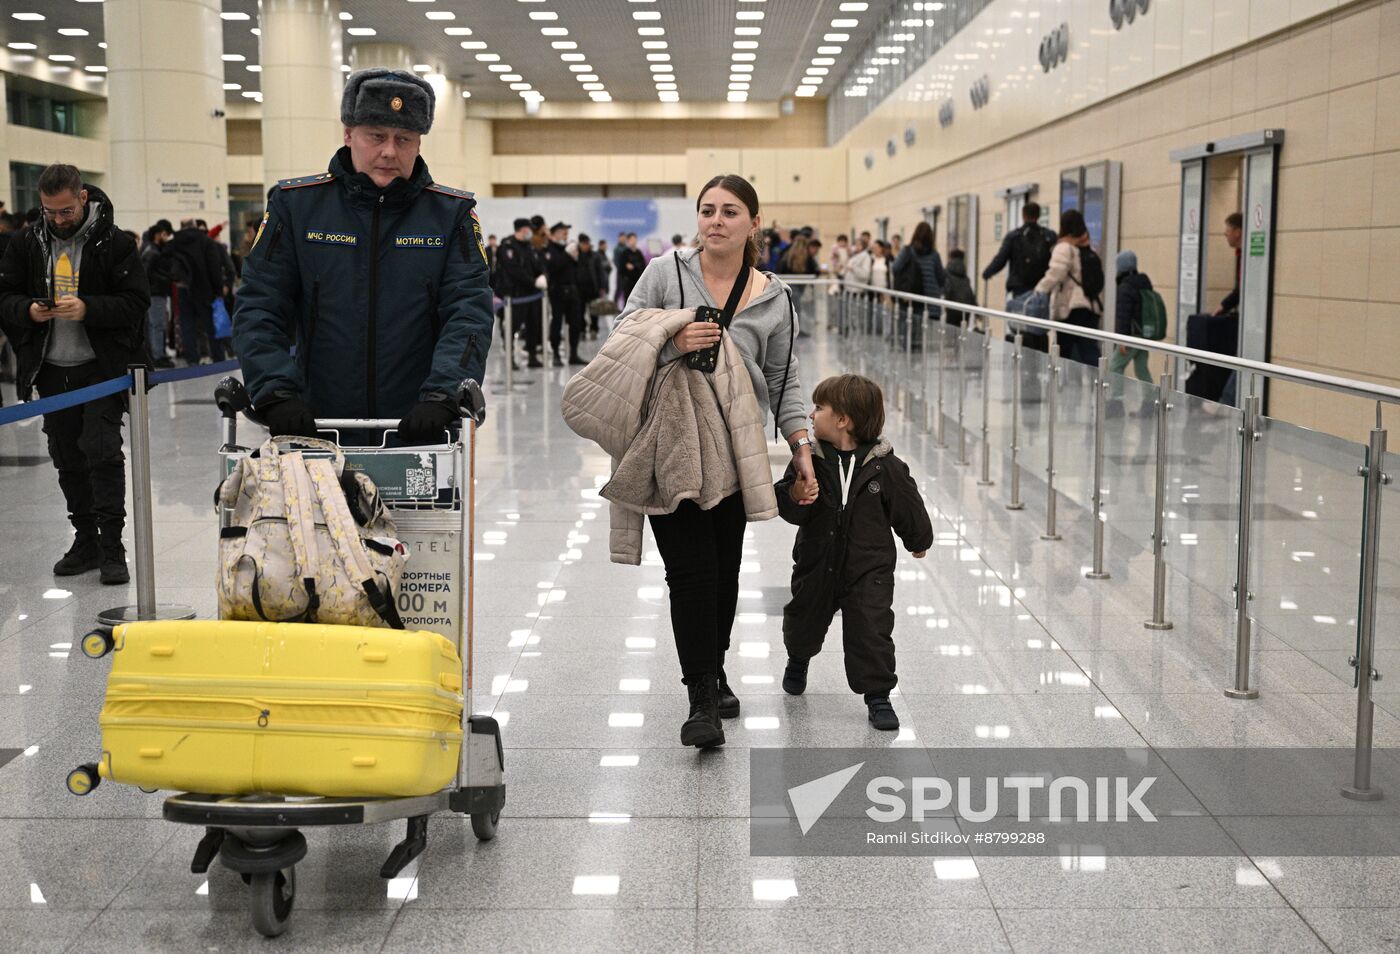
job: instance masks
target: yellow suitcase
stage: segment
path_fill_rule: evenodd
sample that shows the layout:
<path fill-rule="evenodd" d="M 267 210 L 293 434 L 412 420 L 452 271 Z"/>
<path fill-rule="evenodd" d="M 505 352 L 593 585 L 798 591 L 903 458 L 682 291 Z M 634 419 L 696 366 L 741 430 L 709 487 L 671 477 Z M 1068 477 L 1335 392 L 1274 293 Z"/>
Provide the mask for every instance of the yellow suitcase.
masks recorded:
<path fill-rule="evenodd" d="M 103 754 L 98 769 L 102 777 L 145 788 L 234 795 L 257 793 L 338 797 L 420 796 L 440 790 L 455 778 L 462 739 L 462 665 L 454 645 L 437 633 L 332 625 L 193 620 L 131 623 L 117 628 L 106 697 L 100 718 Z"/>

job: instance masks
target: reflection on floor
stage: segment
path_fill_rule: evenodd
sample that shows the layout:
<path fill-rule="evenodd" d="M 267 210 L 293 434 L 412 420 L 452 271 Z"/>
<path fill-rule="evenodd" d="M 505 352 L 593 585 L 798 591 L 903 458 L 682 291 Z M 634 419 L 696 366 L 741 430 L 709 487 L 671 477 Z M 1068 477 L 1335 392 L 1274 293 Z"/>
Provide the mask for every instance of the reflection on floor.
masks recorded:
<path fill-rule="evenodd" d="M 556 408 L 566 371 L 520 372 L 508 394 L 493 355 L 490 420 L 481 433 L 476 708 L 500 719 L 507 747 L 508 801 L 497 840 L 479 845 L 461 819 L 434 819 L 427 852 L 397 880 L 380 881 L 376 869 L 400 833 L 387 827 L 310 832 L 311 852 L 299 868 L 297 910 L 283 947 L 301 950 L 779 950 L 1120 951 L 1124 950 L 1373 951 L 1393 948 L 1400 916 L 1400 861 L 1329 858 L 979 858 L 942 866 L 917 858 L 756 858 L 748 856 L 748 754 L 756 746 L 1350 746 L 1355 702 L 1350 686 L 1360 512 L 1357 447 L 1271 426 L 1258 447 L 1254 571 L 1255 636 L 1251 680 L 1263 693 L 1258 702 L 1232 702 L 1221 693 L 1232 677 L 1236 416 L 1174 397 L 1169 468 L 1169 632 L 1149 632 L 1154 424 L 1148 387 L 1128 381 L 1124 415 L 1111 420 L 1107 474 L 1108 581 L 1088 581 L 1091 388 L 1082 368 L 1067 367 L 1056 394 L 1060 542 L 1044 541 L 1045 414 L 1034 386 L 1021 416 L 1024 512 L 1008 511 L 1009 362 L 999 344 L 989 361 L 993 487 L 978 487 L 982 371 L 964 373 L 969 466 L 958 466 L 956 348 L 944 376 L 947 450 L 923 429 L 923 406 L 891 415 L 889 436 L 921 480 L 939 536 L 927 560 L 902 559 L 896 592 L 902 729 L 896 740 L 871 730 L 833 652 L 815 660 L 807 696 L 786 697 L 779 686 L 784 657 L 777 621 L 786 598 L 792 531 L 777 521 L 749 527 L 730 679 L 745 706 L 723 749 L 701 755 L 677 745 L 686 702 L 671 644 L 663 571 L 652 547 L 640 569 L 607 563 L 606 457 L 565 430 Z M 63 500 L 46 465 L 0 468 L 8 544 L 0 554 L 0 747 L 23 751 L 0 769 L 0 917 L 17 950 L 265 949 L 248 924 L 242 882 L 216 865 L 206 878 L 187 871 L 199 831 L 160 821 L 160 798 L 109 785 L 83 800 L 62 791 L 65 771 L 96 754 L 104 668 L 72 650 L 97 610 L 135 598 L 86 578 L 56 581 L 46 570 L 65 546 Z M 212 616 L 218 426 L 207 380 L 153 393 L 159 595 Z M 822 327 L 803 347 L 803 385 L 809 390 L 824 373 L 859 367 L 938 401 L 935 347 L 906 364 L 875 341 L 839 340 Z M 38 422 L 0 427 L 0 457 L 14 462 L 45 456 Z M 1377 714 L 1377 744 L 1400 742 L 1394 694 Z M 1389 674 L 1400 647 L 1383 621 L 1377 668 Z M 1392 562 L 1382 570 L 1384 622 L 1400 587 Z"/>

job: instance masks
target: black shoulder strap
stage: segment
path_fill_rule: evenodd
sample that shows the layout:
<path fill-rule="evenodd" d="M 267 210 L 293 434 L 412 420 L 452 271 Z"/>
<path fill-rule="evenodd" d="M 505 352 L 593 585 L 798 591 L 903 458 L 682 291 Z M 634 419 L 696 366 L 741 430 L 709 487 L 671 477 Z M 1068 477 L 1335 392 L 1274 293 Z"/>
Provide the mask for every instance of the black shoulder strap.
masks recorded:
<path fill-rule="evenodd" d="M 786 286 L 784 290 L 789 307 L 790 319 L 790 334 L 788 358 L 785 369 L 783 382 L 780 392 L 778 407 L 772 409 L 775 429 L 775 437 L 780 438 L 778 416 L 785 399 L 785 393 L 788 385 L 791 366 L 793 358 L 792 350 L 795 344 L 796 326 L 796 314 L 790 291 Z"/>
<path fill-rule="evenodd" d="M 740 271 L 734 282 L 727 300 L 723 308 L 719 321 L 721 328 L 727 329 L 737 310 L 749 280 L 750 266 L 746 263 L 741 266 Z"/>
<path fill-rule="evenodd" d="M 680 301 L 679 308 L 685 308 L 684 284 L 682 271 L 679 256 L 674 254 L 673 257 L 677 273 L 678 285 L 680 292 Z"/>

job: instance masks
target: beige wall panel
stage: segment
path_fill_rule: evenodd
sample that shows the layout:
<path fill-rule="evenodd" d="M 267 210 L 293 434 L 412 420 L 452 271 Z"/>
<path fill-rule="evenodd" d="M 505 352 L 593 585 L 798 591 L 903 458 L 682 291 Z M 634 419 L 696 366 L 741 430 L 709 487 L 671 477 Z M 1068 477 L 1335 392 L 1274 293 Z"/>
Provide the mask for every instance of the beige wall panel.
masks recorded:
<path fill-rule="evenodd" d="M 1400 354 L 1400 303 L 1369 302 L 1367 306 L 1367 316 L 1365 336 L 1365 353 L 1361 367 L 1368 375 L 1381 376 L 1392 381 L 1400 377 L 1400 366 L 1397 366 L 1396 356 Z"/>
<path fill-rule="evenodd" d="M 546 183 L 553 183 L 557 182 L 555 167 L 555 160 L 553 156 L 532 155 L 519 158 L 523 171 L 525 184 Z M 617 181 L 633 181 L 629 179 Z"/>
<path fill-rule="evenodd" d="M 1372 159 L 1373 167 L 1370 215 L 1370 224 L 1374 227 L 1389 227 L 1400 226 L 1400 152 L 1377 153 Z"/>
<path fill-rule="evenodd" d="M 1329 87 L 1335 89 L 1358 83 L 1373 80 L 1377 74 L 1379 58 L 1380 7 L 1368 5 L 1359 9 L 1338 13 L 1331 25 L 1330 36 Z"/>
<path fill-rule="evenodd" d="M 1374 148 L 1377 114 L 1377 90 L 1375 81 L 1332 91 L 1328 97 L 1327 155 L 1329 159 L 1371 153 Z M 1389 117 L 1392 122 L 1396 117 Z"/>
<path fill-rule="evenodd" d="M 663 157 L 665 181 L 671 183 L 684 183 L 688 181 L 688 164 L 685 156 L 668 155 Z"/>
<path fill-rule="evenodd" d="M 728 173 L 741 167 L 741 151 L 737 149 L 692 149 L 687 151 L 687 195 L 698 199 L 698 190 L 708 181 L 716 175 Z"/>
<path fill-rule="evenodd" d="M 1367 304 L 1361 301 L 1339 301 L 1331 301 L 1320 307 L 1318 319 L 1320 323 L 1315 362 L 1336 372 L 1355 373 L 1365 364 Z"/>
<path fill-rule="evenodd" d="M 1317 298 L 1276 295 L 1274 301 L 1274 327 L 1271 344 L 1275 360 L 1291 362 L 1313 360 L 1316 356 L 1319 330 L 1318 303 Z"/>
<path fill-rule="evenodd" d="M 664 181 L 664 165 L 660 156 L 654 155 L 638 155 L 636 169 L 636 181 L 640 183 L 655 183 Z M 561 160 L 561 165 L 567 164 Z"/>
<path fill-rule="evenodd" d="M 581 155 L 567 160 L 560 163 L 566 172 L 574 177 L 572 181 L 583 183 L 603 183 L 608 182 L 609 164 L 607 155 L 585 156 Z"/>
<path fill-rule="evenodd" d="M 608 157 L 609 182 L 624 183 L 635 183 L 637 179 L 637 166 L 636 157 L 631 155 L 613 155 Z"/>
<path fill-rule="evenodd" d="M 1214 0 L 1212 7 L 1213 20 L 1212 27 L 1212 53 L 1220 53 L 1230 50 L 1249 39 L 1250 31 L 1249 17 L 1250 11 L 1250 0 Z"/>
<path fill-rule="evenodd" d="M 774 194 L 777 186 L 779 167 L 778 152 L 772 149 L 757 148 L 741 150 L 739 162 L 739 173 L 751 182 L 759 193 L 761 199 L 766 195 Z"/>
<path fill-rule="evenodd" d="M 1377 67 L 1379 75 L 1386 76 L 1400 71 L 1400 4 L 1391 2 L 1381 4 L 1379 12 L 1378 39 L 1378 58 Z"/>
<path fill-rule="evenodd" d="M 1400 115 L 1400 75 L 1391 75 L 1380 79 L 1376 84 L 1377 98 L 1377 117 L 1374 146 L 1377 151 L 1400 150 L 1400 122 L 1396 122 L 1395 118 Z"/>
<path fill-rule="evenodd" d="M 1370 301 L 1400 303 L 1400 228 L 1380 228 L 1359 234 L 1369 235 L 1368 270 L 1370 280 L 1368 289 Z M 1400 374 L 1400 352 L 1391 357 L 1396 361 L 1396 371 Z"/>

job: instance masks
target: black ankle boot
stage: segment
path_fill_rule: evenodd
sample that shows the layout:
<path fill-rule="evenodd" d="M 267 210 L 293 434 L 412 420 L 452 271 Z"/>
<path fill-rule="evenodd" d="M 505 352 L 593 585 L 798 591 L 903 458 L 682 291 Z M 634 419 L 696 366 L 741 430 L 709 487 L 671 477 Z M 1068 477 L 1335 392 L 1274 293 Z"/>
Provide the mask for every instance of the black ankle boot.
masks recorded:
<path fill-rule="evenodd" d="M 737 718 L 740 714 L 740 702 L 727 683 L 727 678 L 722 666 L 717 679 L 717 709 L 721 719 L 730 719 Z"/>
<path fill-rule="evenodd" d="M 894 731 L 900 728 L 899 720 L 892 706 L 888 693 L 866 693 L 864 697 L 868 708 L 868 719 L 874 728 L 884 731 Z"/>
<path fill-rule="evenodd" d="M 568 361 L 568 364 L 572 366 L 581 366 L 585 365 L 589 362 L 581 357 L 575 349 L 570 354 Z"/>
<path fill-rule="evenodd" d="M 130 576 L 126 560 L 126 553 L 119 535 L 113 540 L 104 535 L 101 545 L 100 583 L 107 585 L 122 585 L 129 582 Z"/>
<path fill-rule="evenodd" d="M 785 692 L 794 695 L 802 695 L 807 685 L 808 668 L 810 660 L 805 658 L 801 660 L 789 657 L 785 669 L 782 682 L 782 686 Z"/>
<path fill-rule="evenodd" d="M 53 574 L 57 576 L 71 576 L 81 574 L 99 568 L 102 562 L 102 552 L 95 532 L 91 534 L 79 532 L 73 544 L 65 554 L 53 567 Z"/>
<path fill-rule="evenodd" d="M 702 748 L 708 748 L 724 744 L 725 738 L 718 710 L 718 687 L 714 676 L 694 677 L 688 688 L 691 709 L 689 716 L 682 726 L 681 733 L 682 744 Z"/>

